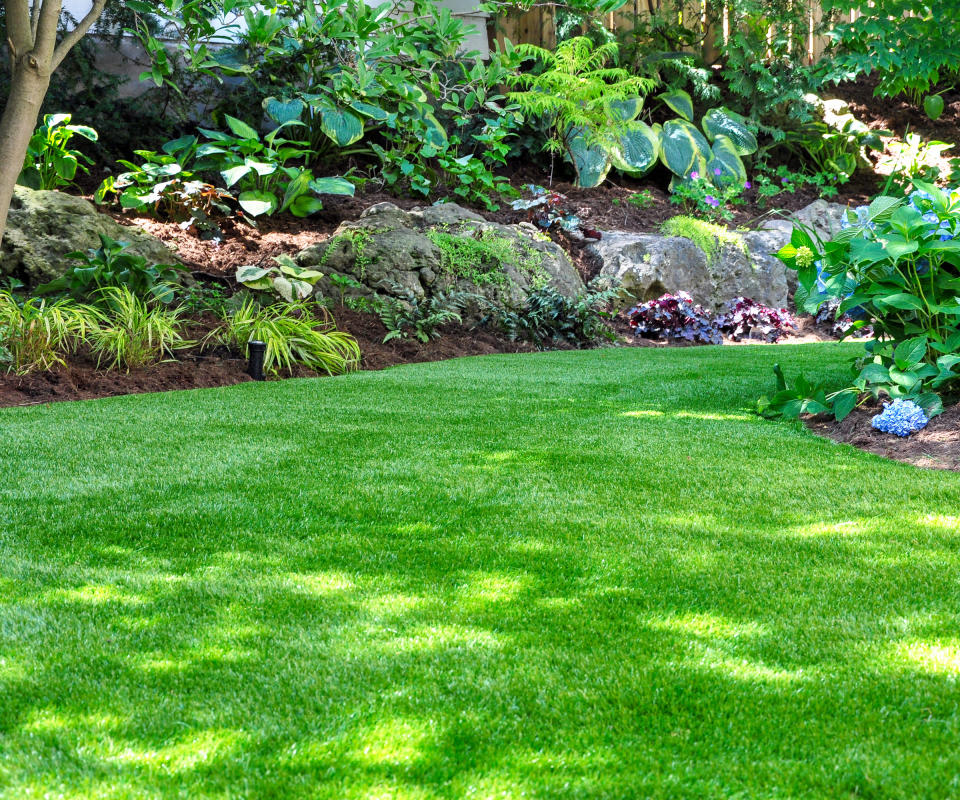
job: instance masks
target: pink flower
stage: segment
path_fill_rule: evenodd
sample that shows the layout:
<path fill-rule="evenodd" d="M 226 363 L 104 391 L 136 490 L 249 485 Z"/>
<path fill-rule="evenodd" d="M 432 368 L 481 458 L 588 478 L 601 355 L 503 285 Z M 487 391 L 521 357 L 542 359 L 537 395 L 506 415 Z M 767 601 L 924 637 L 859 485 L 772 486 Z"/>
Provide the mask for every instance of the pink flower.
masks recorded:
<path fill-rule="evenodd" d="M 752 187 L 752 185 L 750 181 L 746 181 L 748 182 L 745 182 L 744 187 L 746 189 L 751 189 Z"/>
<path fill-rule="evenodd" d="M 719 168 L 715 168 L 714 170 L 714 174 L 715 176 L 719 176 L 722 174 L 722 170 Z"/>
<path fill-rule="evenodd" d="M 699 175 L 697 171 L 694 171 L 690 173 L 690 178 L 694 180 L 698 179 Z"/>

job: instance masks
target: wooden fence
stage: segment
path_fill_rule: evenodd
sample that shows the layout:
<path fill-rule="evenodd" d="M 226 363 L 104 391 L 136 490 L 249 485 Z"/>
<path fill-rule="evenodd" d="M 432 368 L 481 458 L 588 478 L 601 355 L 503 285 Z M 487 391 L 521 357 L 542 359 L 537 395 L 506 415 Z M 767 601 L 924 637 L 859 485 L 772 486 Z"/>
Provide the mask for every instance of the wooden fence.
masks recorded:
<path fill-rule="evenodd" d="M 707 64 L 714 64 L 721 53 L 717 43 L 726 43 L 732 30 L 736 30 L 737 21 L 731 18 L 729 7 L 725 5 L 719 13 L 705 0 L 689 0 L 678 12 L 678 23 L 695 32 L 700 43 L 700 53 Z M 495 36 L 501 44 L 505 38 L 514 43 L 529 43 L 552 49 L 556 44 L 556 6 L 550 2 L 535 6 L 527 12 L 500 16 L 493 21 Z M 795 0 L 804 10 L 798 17 L 803 20 L 802 24 L 788 24 L 786 30 L 781 29 L 775 20 L 768 20 L 767 39 L 772 43 L 776 35 L 786 34 L 789 49 L 797 48 L 801 56 L 811 64 L 820 58 L 829 41 L 824 34 L 823 13 L 820 3 L 809 0 Z M 627 4 L 616 12 L 603 16 L 602 25 L 612 32 L 628 32 L 634 28 L 636 23 L 652 16 L 652 10 L 659 6 L 658 0 L 628 0 Z M 854 21 L 859 13 L 854 11 L 844 16 L 844 21 Z"/>

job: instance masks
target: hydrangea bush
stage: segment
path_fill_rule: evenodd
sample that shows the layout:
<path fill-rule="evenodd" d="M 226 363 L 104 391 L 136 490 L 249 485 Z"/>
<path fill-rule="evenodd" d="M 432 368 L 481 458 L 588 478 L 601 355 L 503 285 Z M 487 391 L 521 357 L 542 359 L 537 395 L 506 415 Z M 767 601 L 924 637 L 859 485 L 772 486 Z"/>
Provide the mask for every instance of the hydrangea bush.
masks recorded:
<path fill-rule="evenodd" d="M 884 396 L 917 402 L 929 418 L 943 411 L 938 392 L 960 383 L 960 241 L 960 190 L 944 190 L 915 181 L 915 190 L 905 199 L 881 195 L 869 205 L 850 210 L 841 230 L 830 241 L 822 241 L 812 229 L 799 225 L 778 255 L 788 267 L 797 271 L 799 285 L 795 297 L 798 308 L 816 315 L 825 304 L 836 303 L 836 319 L 849 315 L 855 318 L 844 334 L 848 337 L 871 324 L 876 338 L 865 343 L 865 354 L 857 361 L 857 374 L 852 386 L 824 396 L 826 407 L 840 420 L 859 402 Z M 760 403 L 768 413 L 783 413 L 784 406 L 795 410 L 796 390 L 788 387 Z"/>

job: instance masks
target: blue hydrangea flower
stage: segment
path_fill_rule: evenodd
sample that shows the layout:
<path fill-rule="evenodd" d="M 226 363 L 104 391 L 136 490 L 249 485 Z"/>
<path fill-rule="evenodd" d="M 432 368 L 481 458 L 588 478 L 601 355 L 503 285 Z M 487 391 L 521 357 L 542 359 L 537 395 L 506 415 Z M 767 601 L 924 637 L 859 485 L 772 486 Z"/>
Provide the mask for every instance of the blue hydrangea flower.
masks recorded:
<path fill-rule="evenodd" d="M 929 420 L 923 409 L 913 401 L 897 398 L 891 403 L 884 403 L 884 411 L 872 418 L 872 427 L 882 432 L 905 437 L 922 429 L 928 424 Z"/>
<path fill-rule="evenodd" d="M 923 221 L 929 224 L 935 224 L 940 222 L 940 218 L 934 211 L 930 211 L 923 214 L 922 217 Z"/>

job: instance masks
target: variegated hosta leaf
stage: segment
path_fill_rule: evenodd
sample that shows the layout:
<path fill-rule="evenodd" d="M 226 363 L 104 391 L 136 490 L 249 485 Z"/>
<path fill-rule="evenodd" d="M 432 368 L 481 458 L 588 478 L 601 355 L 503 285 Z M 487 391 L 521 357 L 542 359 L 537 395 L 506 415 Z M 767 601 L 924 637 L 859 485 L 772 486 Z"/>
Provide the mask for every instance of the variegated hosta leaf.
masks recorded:
<path fill-rule="evenodd" d="M 643 97 L 636 97 L 623 100 L 613 100 L 609 105 L 612 116 L 617 120 L 629 122 L 636 119 L 643 107 Z"/>
<path fill-rule="evenodd" d="M 716 136 L 712 149 L 712 156 L 707 165 L 711 177 L 718 183 L 735 183 L 741 185 L 747 180 L 746 170 L 734 143 L 728 136 L 721 134 Z M 716 170 L 720 170 L 720 175 L 716 174 Z"/>
<path fill-rule="evenodd" d="M 737 154 L 741 156 L 753 154 L 757 149 L 757 138 L 747 125 L 746 119 L 737 113 L 721 107 L 710 110 L 703 116 L 702 125 L 708 138 L 713 141 L 719 136 L 726 136 L 732 143 Z"/>
<path fill-rule="evenodd" d="M 693 120 L 694 111 L 692 99 L 687 92 L 680 90 L 674 90 L 658 95 L 658 99 L 662 100 L 664 103 L 682 118 L 688 122 Z"/>
<path fill-rule="evenodd" d="M 608 153 L 601 145 L 588 145 L 581 129 L 574 129 L 568 134 L 567 141 L 568 147 L 577 176 L 577 186 L 584 188 L 592 188 L 600 185 L 606 177 L 612 165 Z"/>
<path fill-rule="evenodd" d="M 708 142 L 695 126 L 685 120 L 675 119 L 663 124 L 660 139 L 660 159 L 676 176 L 687 178 L 695 171 L 702 175 L 705 174 L 707 163 L 712 154 Z"/>
<path fill-rule="evenodd" d="M 320 112 L 321 128 L 328 137 L 340 147 L 346 147 L 354 143 L 363 137 L 364 129 L 363 121 L 354 113 L 340 109 L 325 109 Z"/>
<path fill-rule="evenodd" d="M 615 167 L 622 172 L 635 177 L 639 177 L 647 173 L 656 163 L 659 153 L 660 144 L 658 134 L 649 126 L 641 122 L 634 122 L 619 140 L 618 146 L 611 150 L 610 157 Z"/>

